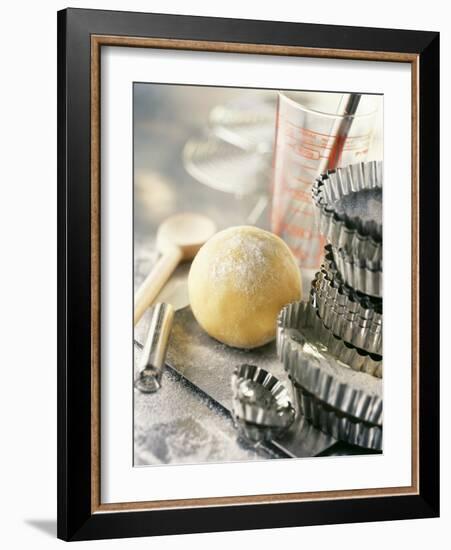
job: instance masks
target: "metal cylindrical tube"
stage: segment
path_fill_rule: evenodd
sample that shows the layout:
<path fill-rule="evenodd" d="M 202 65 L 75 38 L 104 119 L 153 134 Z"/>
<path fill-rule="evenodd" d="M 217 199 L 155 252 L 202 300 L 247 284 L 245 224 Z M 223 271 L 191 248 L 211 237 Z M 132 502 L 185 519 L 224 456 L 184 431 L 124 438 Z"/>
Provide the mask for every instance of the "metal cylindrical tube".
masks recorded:
<path fill-rule="evenodd" d="M 152 316 L 148 334 L 145 341 L 139 366 L 139 375 L 134 385 L 142 392 L 149 393 L 158 390 L 161 385 L 161 379 L 171 330 L 174 316 L 174 309 L 170 304 L 164 303 L 157 303 L 153 308 Z"/>

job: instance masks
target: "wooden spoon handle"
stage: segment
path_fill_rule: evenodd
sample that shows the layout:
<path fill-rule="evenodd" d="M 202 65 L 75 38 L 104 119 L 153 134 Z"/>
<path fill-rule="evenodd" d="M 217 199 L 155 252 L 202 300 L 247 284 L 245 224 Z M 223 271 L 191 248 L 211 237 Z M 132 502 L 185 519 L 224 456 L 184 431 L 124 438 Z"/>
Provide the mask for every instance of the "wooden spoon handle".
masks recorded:
<path fill-rule="evenodd" d="M 135 295 L 134 300 L 134 326 L 138 323 L 145 311 L 152 303 L 179 263 L 182 257 L 182 253 L 179 247 L 171 247 L 164 252 L 152 270 L 141 285 Z"/>

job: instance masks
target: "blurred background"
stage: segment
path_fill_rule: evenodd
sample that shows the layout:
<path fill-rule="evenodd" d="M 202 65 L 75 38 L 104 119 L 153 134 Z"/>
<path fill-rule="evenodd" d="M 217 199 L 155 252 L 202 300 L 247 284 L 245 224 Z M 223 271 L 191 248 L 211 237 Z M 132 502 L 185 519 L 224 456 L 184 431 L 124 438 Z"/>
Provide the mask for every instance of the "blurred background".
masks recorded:
<path fill-rule="evenodd" d="M 317 117 L 314 110 L 317 104 L 332 112 L 341 108 L 340 101 L 346 94 L 310 92 L 284 93 L 284 97 L 302 101 L 306 108 L 305 112 L 298 113 L 281 112 L 277 121 L 277 91 L 138 83 L 134 83 L 134 221 L 135 251 L 152 239 L 160 222 L 175 212 L 186 211 L 204 212 L 215 221 L 219 229 L 232 225 L 251 224 L 275 231 L 295 248 L 291 241 L 299 239 L 304 216 L 297 215 L 294 235 L 286 234 L 280 224 L 289 214 L 290 205 L 296 204 L 300 188 L 305 189 L 303 212 L 310 207 L 309 187 L 317 175 L 325 170 L 326 164 L 313 158 L 331 150 L 332 146 L 326 134 L 338 132 L 334 117 Z M 357 111 L 372 110 L 372 115 L 355 121 L 352 126 L 356 138 L 349 137 L 348 159 L 344 150 L 342 164 L 364 160 L 382 159 L 383 96 L 363 96 Z M 274 186 L 274 157 L 276 125 L 279 129 L 277 160 L 284 179 L 288 172 L 293 181 L 288 182 L 288 190 L 282 187 L 285 182 L 278 175 Z M 305 262 L 301 267 L 319 267 Z M 359 146 L 361 151 L 350 156 Z M 365 138 L 364 143 L 360 139 L 363 133 Z"/>
<path fill-rule="evenodd" d="M 216 135 L 210 116 L 216 107 L 231 102 L 254 102 L 256 97 L 269 95 L 264 92 L 253 90 L 146 84 L 134 84 L 134 208 L 135 238 L 139 247 L 141 240 L 154 233 L 160 222 L 168 216 L 178 211 L 203 211 L 216 221 L 219 228 L 245 223 L 255 201 L 249 185 L 239 185 L 247 174 L 239 174 L 247 160 L 252 166 L 246 170 L 252 179 L 266 163 L 265 155 L 245 153 L 241 157 L 239 149 L 225 142 L 222 151 L 218 145 L 221 141 Z M 196 145 L 198 154 L 199 179 L 186 169 L 191 167 L 192 159 L 184 159 L 184 154 L 196 155 Z M 269 107 L 270 116 L 275 117 L 275 104 Z M 203 168 L 205 173 L 203 179 L 199 170 Z M 268 222 L 261 217 L 261 226 Z M 199 148 L 204 144 L 203 156 Z M 276 96 L 270 92 L 271 99 Z"/>

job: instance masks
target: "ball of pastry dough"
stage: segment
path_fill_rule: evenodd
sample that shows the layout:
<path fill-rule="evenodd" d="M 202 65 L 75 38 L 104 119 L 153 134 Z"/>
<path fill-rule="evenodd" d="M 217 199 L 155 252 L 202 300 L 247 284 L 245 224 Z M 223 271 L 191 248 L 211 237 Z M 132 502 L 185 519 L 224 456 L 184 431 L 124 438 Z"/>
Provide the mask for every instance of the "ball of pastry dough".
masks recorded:
<path fill-rule="evenodd" d="M 275 338 L 277 316 L 285 304 L 301 299 L 301 275 L 293 255 L 287 245 L 276 235 L 253 226 L 239 226 L 229 228 L 218 233 L 208 240 L 199 251 L 191 265 L 188 281 L 189 299 L 194 316 L 203 329 L 212 337 L 227 345 L 239 348 L 254 348 L 265 344 Z"/>

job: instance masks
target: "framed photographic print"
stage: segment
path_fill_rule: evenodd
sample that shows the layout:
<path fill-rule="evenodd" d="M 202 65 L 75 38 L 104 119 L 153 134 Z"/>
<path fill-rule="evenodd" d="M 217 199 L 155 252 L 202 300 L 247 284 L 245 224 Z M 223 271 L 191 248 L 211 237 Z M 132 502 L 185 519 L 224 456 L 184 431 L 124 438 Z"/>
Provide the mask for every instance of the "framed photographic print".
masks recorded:
<path fill-rule="evenodd" d="M 58 464 L 58 537 L 74 540 L 431 517 L 439 514 L 438 210 L 439 76 L 439 34 L 431 32 L 70 9 L 58 12 L 58 209 L 59 269 Z"/>

